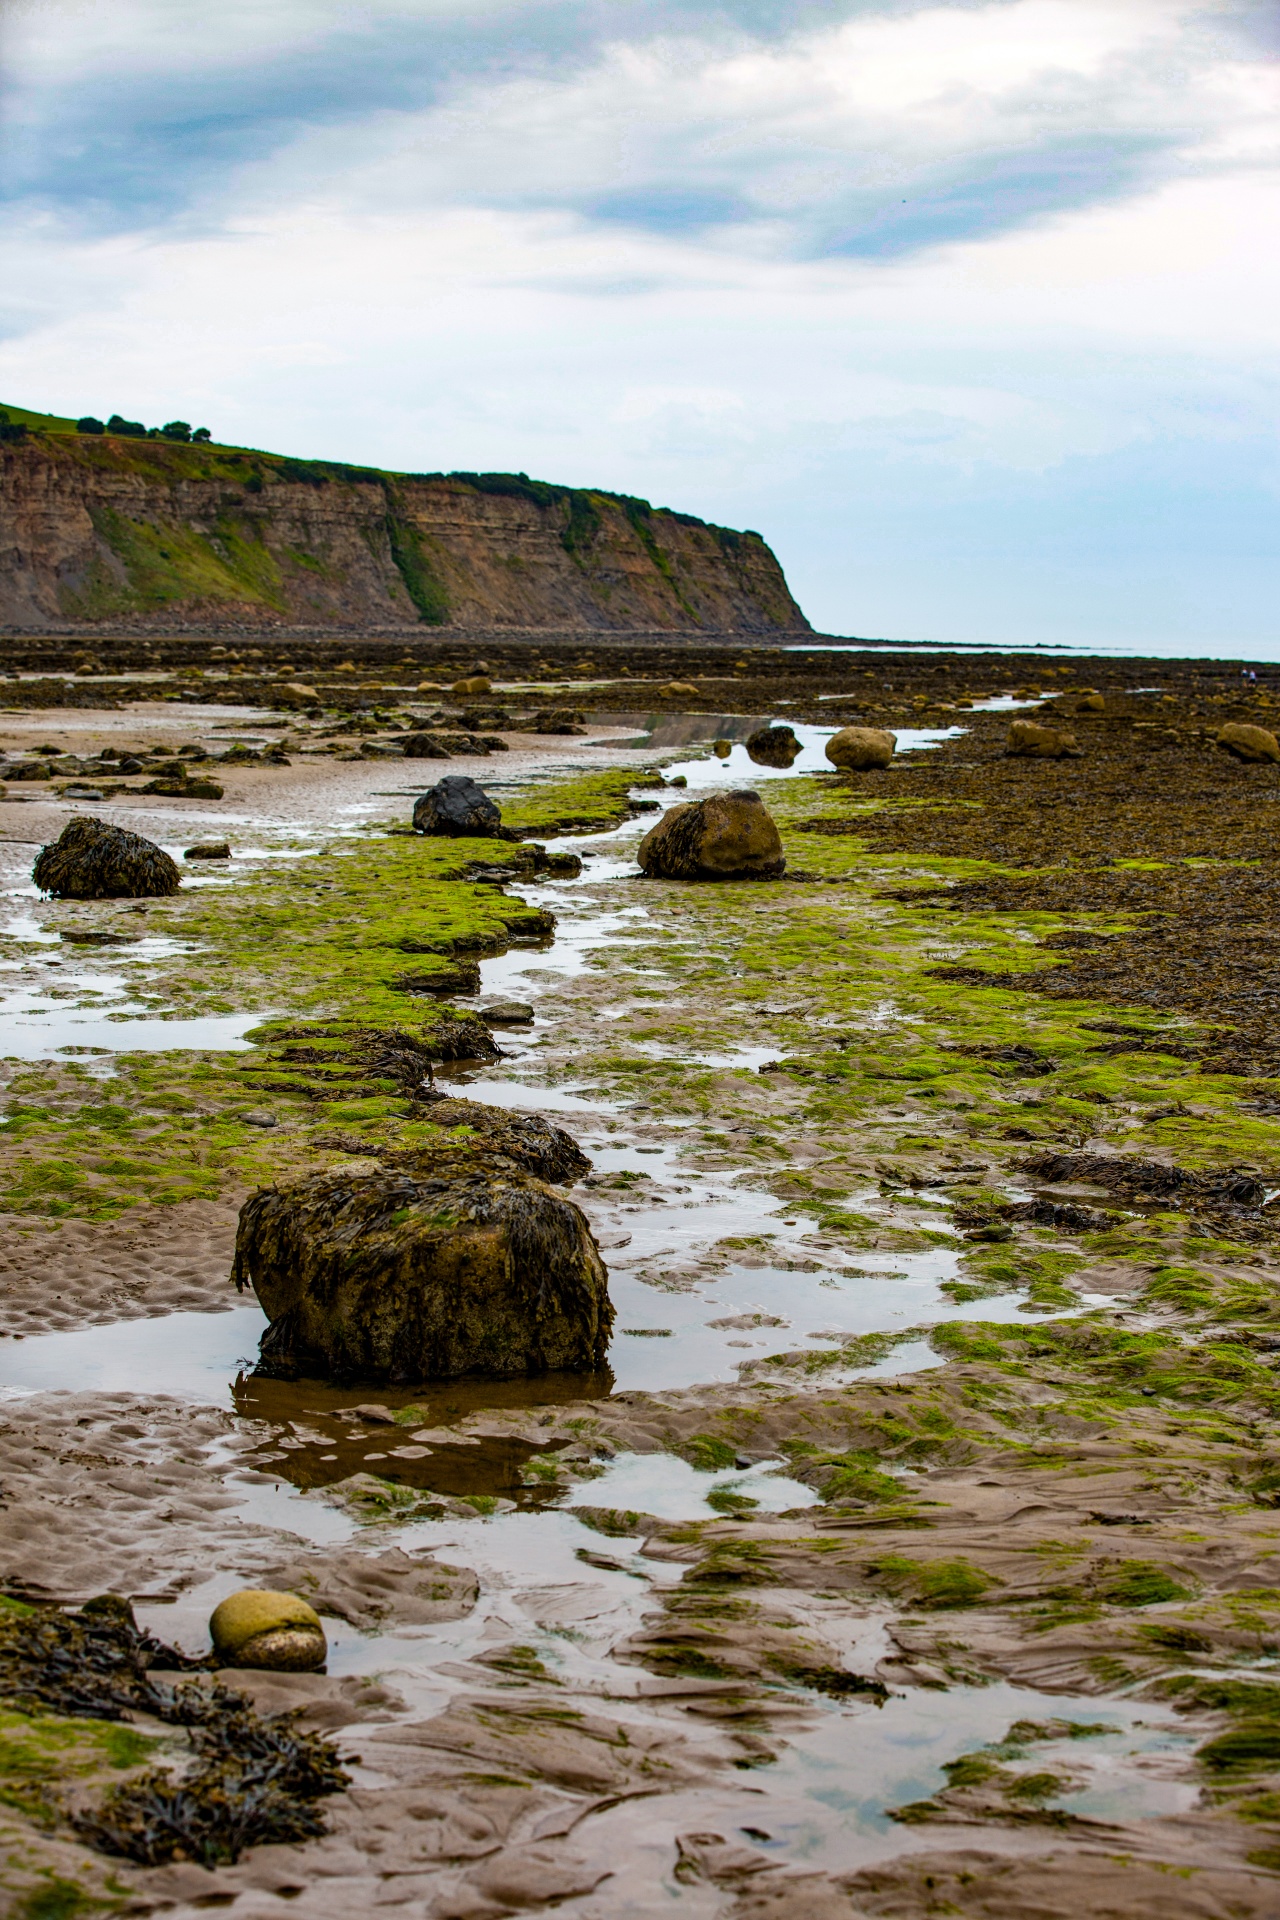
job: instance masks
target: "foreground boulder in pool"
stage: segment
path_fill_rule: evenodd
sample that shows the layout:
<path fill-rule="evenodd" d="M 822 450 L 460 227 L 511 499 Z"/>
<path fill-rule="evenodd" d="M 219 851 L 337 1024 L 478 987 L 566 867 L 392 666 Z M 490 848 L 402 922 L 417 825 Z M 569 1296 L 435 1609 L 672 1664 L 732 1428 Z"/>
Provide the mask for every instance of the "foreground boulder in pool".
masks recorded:
<path fill-rule="evenodd" d="M 707 880 L 779 878 L 785 870 L 785 859 L 776 825 L 754 790 L 737 790 L 671 808 L 642 839 L 637 856 L 642 871 L 650 877 Z"/>
<path fill-rule="evenodd" d="M 897 738 L 893 732 L 883 729 L 851 726 L 840 730 L 826 743 L 825 756 L 831 764 L 842 771 L 859 771 L 889 768 L 896 750 Z"/>
<path fill-rule="evenodd" d="M 1012 723 L 1007 737 L 1006 755 L 1013 757 L 1024 757 L 1054 759 L 1077 755 L 1079 750 L 1075 736 L 1068 732 L 1044 727 L 1028 720 L 1019 720 Z"/>
<path fill-rule="evenodd" d="M 215 1654 L 219 1663 L 239 1668 L 281 1671 L 310 1671 L 324 1665 L 328 1647 L 320 1618 L 307 1602 L 290 1593 L 245 1588 L 226 1597 L 215 1609 L 208 1623 Z"/>
<path fill-rule="evenodd" d="M 271 1323 L 262 1339 L 259 1373 L 280 1378 L 308 1374 L 333 1379 L 409 1384 L 472 1375 L 501 1379 L 558 1370 L 591 1371 L 603 1365 L 613 1317 L 605 1267 L 582 1212 L 550 1186 L 506 1162 L 463 1150 L 423 1154 L 413 1168 L 385 1167 L 369 1172 L 339 1170 L 260 1191 L 241 1210 L 232 1278 L 241 1289 L 250 1283 Z"/>
<path fill-rule="evenodd" d="M 784 724 L 757 729 L 745 741 L 747 754 L 754 763 L 777 769 L 790 769 L 800 751 L 800 742 L 792 729 Z"/>
<path fill-rule="evenodd" d="M 1216 744 L 1245 762 L 1280 761 L 1280 743 L 1272 732 L 1259 726 L 1243 723 L 1229 723 L 1218 732 Z"/>
<path fill-rule="evenodd" d="M 456 837 L 511 837 L 502 835 L 500 810 L 471 776 L 453 774 L 445 776 L 416 801 L 413 811 L 413 828 L 420 833 Z"/>
<path fill-rule="evenodd" d="M 91 816 L 70 821 L 56 842 L 42 847 L 31 872 L 35 884 L 43 891 L 60 898 L 87 899 L 162 897 L 178 892 L 181 872 L 171 857 L 149 840 Z"/>

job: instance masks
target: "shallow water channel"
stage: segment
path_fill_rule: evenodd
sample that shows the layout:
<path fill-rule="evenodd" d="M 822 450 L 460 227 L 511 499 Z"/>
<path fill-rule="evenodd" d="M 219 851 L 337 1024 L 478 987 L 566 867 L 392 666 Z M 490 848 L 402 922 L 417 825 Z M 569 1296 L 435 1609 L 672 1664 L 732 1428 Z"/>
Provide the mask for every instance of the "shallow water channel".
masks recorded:
<path fill-rule="evenodd" d="M 625 1700 L 642 1670 L 613 1663 L 610 1649 L 638 1626 L 656 1587 L 679 1580 L 681 1569 L 643 1555 L 643 1536 L 603 1540 L 572 1513 L 575 1505 L 627 1509 L 673 1521 L 710 1517 L 709 1493 L 731 1488 L 756 1502 L 759 1514 L 804 1508 L 817 1497 L 768 1459 L 702 1474 L 674 1456 L 622 1454 L 570 1490 L 526 1482 L 537 1447 L 523 1438 L 448 1432 L 468 1415 L 534 1407 L 548 1411 L 615 1390 L 660 1391 L 736 1381 L 739 1368 L 784 1353 L 824 1352 L 871 1333 L 899 1342 L 879 1360 L 832 1365 L 823 1383 L 937 1365 L 926 1328 L 944 1319 L 1028 1318 L 1013 1294 L 956 1305 L 941 1289 L 958 1271 L 954 1249 L 849 1257 L 748 1171 L 704 1172 L 691 1163 L 689 1123 L 541 1079 L 537 1048 L 506 1030 L 502 1065 L 440 1073 L 471 1099 L 544 1112 L 568 1126 L 593 1159 L 593 1175 L 572 1193 L 591 1218 L 608 1266 L 618 1320 L 606 1375 L 359 1390 L 254 1379 L 251 1366 L 265 1317 L 247 1300 L 218 1313 L 183 1313 L 0 1341 L 0 1397 L 65 1390 L 112 1393 L 156 1383 L 182 1400 L 228 1407 L 250 1424 L 258 1444 L 225 1462 L 243 1519 L 268 1522 L 316 1544 L 369 1539 L 348 1512 L 325 1501 L 324 1488 L 362 1471 L 479 1508 L 397 1527 L 394 1545 L 435 1551 L 480 1573 L 481 1602 L 467 1619 L 395 1635 L 364 1635 L 331 1620 L 331 1671 L 389 1673 L 415 1707 L 442 1706 L 456 1683 L 438 1670 L 495 1641 L 520 1639 L 566 1677 Z M 1179 1810 L 1189 1791 L 1162 1780 L 1158 1758 L 1180 1740 L 1158 1716 L 1124 1703 L 1075 1702 L 1002 1686 L 835 1702 L 811 1696 L 778 1761 L 715 1791 L 594 1815 L 590 1843 L 616 1858 L 619 1891 L 608 1911 L 625 1914 L 628 1870 L 650 1885 L 677 1826 L 743 1833 L 776 1857 L 835 1870 L 926 1842 L 888 1820 L 884 1808 L 933 1793 L 945 1783 L 940 1765 L 1025 1717 L 1087 1718 L 1113 1729 L 1096 1739 L 1094 1783 L 1070 1799 L 1070 1810 L 1110 1819 Z M 204 1021 L 163 1019 L 144 1000 L 145 962 L 164 950 L 144 935 L 121 970 L 106 955 L 53 955 L 19 884 L 8 895 L 19 933 L 44 960 L 38 985 L 26 974 L 4 1000 L 7 1054 L 30 1060 L 58 1051 L 241 1046 L 262 1012 Z M 516 950 L 481 962 L 482 995 L 530 1001 L 533 1041 L 555 1021 L 541 1003 L 609 949 L 620 1002 L 633 975 L 625 941 L 648 920 L 644 901 L 621 898 L 613 883 L 630 872 L 643 818 L 606 833 L 566 841 L 587 863 L 579 881 L 519 884 L 521 896 L 557 915 L 556 941 L 545 951 Z M 209 1607 L 236 1579 L 219 1574 L 172 1606 L 143 1609 L 156 1629 L 201 1646 Z M 692 757 L 678 764 L 689 791 L 779 777 L 735 748 L 727 761 Z M 846 1652 L 860 1672 L 884 1649 L 881 1626 L 862 1616 Z M 690 1060 L 753 1072 L 773 1057 L 773 1049 L 747 1046 Z M 419 1413 L 405 1424 L 352 1420 L 349 1409 L 362 1400 Z M 833 729 L 799 726 L 802 773 Z M 756 1244 L 706 1271 L 709 1251 L 727 1238 Z M 870 1187 L 849 1202 L 873 1217 L 895 1204 Z M 621 1191 L 590 1184 L 618 1172 L 636 1176 Z M 943 732 L 900 739 L 902 750 L 927 749 Z"/>

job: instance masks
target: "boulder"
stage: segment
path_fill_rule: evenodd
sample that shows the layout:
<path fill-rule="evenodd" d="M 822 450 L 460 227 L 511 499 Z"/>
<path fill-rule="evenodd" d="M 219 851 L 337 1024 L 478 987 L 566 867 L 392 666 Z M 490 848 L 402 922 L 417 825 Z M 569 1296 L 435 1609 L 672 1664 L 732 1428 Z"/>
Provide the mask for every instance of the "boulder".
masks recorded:
<path fill-rule="evenodd" d="M 585 733 L 585 714 L 583 710 L 567 708 L 555 708 L 545 710 L 537 715 L 532 722 L 531 731 L 539 735 L 581 735 Z"/>
<path fill-rule="evenodd" d="M 1055 759 L 1077 754 L 1079 750 L 1074 735 L 1068 732 L 1044 727 L 1027 720 L 1016 720 L 1009 727 L 1006 749 L 1007 756 Z"/>
<path fill-rule="evenodd" d="M 70 822 L 56 842 L 42 847 L 33 866 L 32 878 L 40 890 L 60 898 L 85 899 L 161 897 L 178 892 L 181 872 L 170 856 L 148 839 L 90 816 Z"/>
<path fill-rule="evenodd" d="M 1245 762 L 1280 761 L 1280 744 L 1274 734 L 1262 727 L 1244 723 L 1230 723 L 1222 728 L 1218 734 L 1216 744 Z"/>
<path fill-rule="evenodd" d="M 732 742 L 726 739 L 717 739 L 712 744 L 712 751 L 718 759 L 725 760 L 732 756 Z"/>
<path fill-rule="evenodd" d="M 856 726 L 849 726 L 835 733 L 825 746 L 825 756 L 832 765 L 843 771 L 858 771 L 887 768 L 891 764 L 897 743 L 896 734 L 884 729 Z"/>
<path fill-rule="evenodd" d="M 492 683 L 488 676 L 483 674 L 476 674 L 458 679 L 453 683 L 450 690 L 453 695 L 466 697 L 487 694 L 492 691 Z"/>
<path fill-rule="evenodd" d="M 444 744 L 440 735 L 429 732 L 416 732 L 406 735 L 401 744 L 401 749 L 405 757 L 413 759 L 420 758 L 440 759 L 450 757 L 450 748 Z"/>
<path fill-rule="evenodd" d="M 413 828 L 420 833 L 458 837 L 500 837 L 501 811 L 472 777 L 461 774 L 451 774 L 445 776 L 416 801 L 413 811 Z"/>
<path fill-rule="evenodd" d="M 640 842 L 637 858 L 643 872 L 651 877 L 714 880 L 737 878 L 766 879 L 781 877 L 786 864 L 777 827 L 754 790 L 736 790 L 670 808 Z"/>
<path fill-rule="evenodd" d="M 756 730 L 745 741 L 747 753 L 754 763 L 780 769 L 789 769 L 800 752 L 800 742 L 792 729 L 785 725 L 775 725 Z"/>
<path fill-rule="evenodd" d="M 328 1647 L 320 1618 L 309 1604 L 292 1593 L 247 1589 L 228 1595 L 215 1609 L 208 1624 L 217 1662 L 239 1668 L 308 1672 L 324 1665 Z"/>
<path fill-rule="evenodd" d="M 251 1285 L 271 1323 L 262 1339 L 259 1373 L 283 1378 L 305 1373 L 336 1380 L 407 1383 L 475 1376 L 506 1378 L 559 1370 L 590 1371 L 603 1366 L 613 1318 L 605 1268 L 583 1213 L 549 1185 L 499 1159 L 460 1149 L 421 1154 L 412 1169 L 388 1166 L 364 1173 L 341 1169 L 258 1191 L 241 1210 L 232 1277 L 239 1288 Z"/>
<path fill-rule="evenodd" d="M 186 849 L 183 856 L 186 861 L 228 860 L 231 858 L 231 851 L 228 841 L 199 843 Z"/>

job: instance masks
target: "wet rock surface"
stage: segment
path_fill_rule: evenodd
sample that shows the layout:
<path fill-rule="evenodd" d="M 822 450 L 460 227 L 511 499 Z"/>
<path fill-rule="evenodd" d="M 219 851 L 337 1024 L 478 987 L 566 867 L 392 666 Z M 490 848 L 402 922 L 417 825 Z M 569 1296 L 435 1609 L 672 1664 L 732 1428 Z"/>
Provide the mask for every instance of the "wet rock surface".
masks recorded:
<path fill-rule="evenodd" d="M 256 1194 L 242 1210 L 233 1273 L 238 1286 L 251 1285 L 272 1322 L 262 1340 L 260 1369 L 318 1373 L 321 1377 L 415 1382 L 477 1374 L 496 1377 L 601 1366 L 613 1318 L 603 1264 L 581 1211 L 532 1176 L 462 1151 L 423 1157 L 414 1172 L 388 1169 L 362 1175 L 326 1174 Z"/>
<path fill-rule="evenodd" d="M 705 880 L 780 878 L 786 863 L 778 830 L 759 796 L 751 790 L 738 790 L 670 808 L 640 842 L 637 857 L 643 873 L 655 878 Z"/>
<path fill-rule="evenodd" d="M 469 775 L 454 774 L 445 776 L 414 803 L 413 826 L 420 833 L 459 837 L 495 838 L 501 826 L 501 810 Z"/>
<path fill-rule="evenodd" d="M 66 900 L 164 897 L 178 892 L 181 874 L 170 856 L 146 838 L 93 817 L 70 821 L 56 842 L 41 849 L 31 874 L 40 890 Z"/>
<path fill-rule="evenodd" d="M 851 726 L 840 729 L 826 743 L 825 756 L 832 765 L 841 770 L 860 771 L 886 768 L 891 764 L 896 748 L 896 736 L 886 729 Z"/>

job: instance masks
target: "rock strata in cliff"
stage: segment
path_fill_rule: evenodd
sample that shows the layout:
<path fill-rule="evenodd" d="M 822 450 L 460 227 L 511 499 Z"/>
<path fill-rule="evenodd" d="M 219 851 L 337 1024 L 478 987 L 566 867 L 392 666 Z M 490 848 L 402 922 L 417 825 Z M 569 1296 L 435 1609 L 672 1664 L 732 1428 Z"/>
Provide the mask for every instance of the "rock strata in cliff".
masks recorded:
<path fill-rule="evenodd" d="M 9 410 L 24 427 L 0 444 L 0 624 L 33 630 L 64 622 L 227 623 L 594 630 L 707 631 L 764 634 L 809 630 L 772 552 L 759 534 L 725 529 L 627 496 L 561 487 L 506 474 L 404 475 L 219 446 L 76 432 L 72 422 Z"/>

